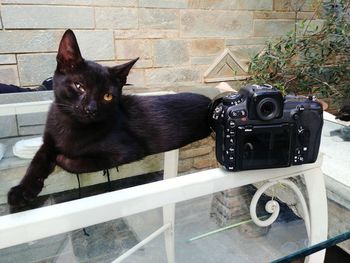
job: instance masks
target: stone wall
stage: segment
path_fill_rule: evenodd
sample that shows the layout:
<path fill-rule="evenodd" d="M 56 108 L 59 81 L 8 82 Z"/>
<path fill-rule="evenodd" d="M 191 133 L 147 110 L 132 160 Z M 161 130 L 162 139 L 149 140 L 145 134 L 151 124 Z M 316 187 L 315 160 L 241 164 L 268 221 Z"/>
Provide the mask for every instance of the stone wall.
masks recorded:
<path fill-rule="evenodd" d="M 217 163 L 215 155 L 215 140 L 211 137 L 206 138 L 188 145 L 180 149 L 179 156 L 179 165 L 178 169 L 179 173 L 184 174 L 200 170 L 217 167 Z"/>
<path fill-rule="evenodd" d="M 1 0 L 0 5 L 0 82 L 28 87 L 35 87 L 48 77 L 52 76 L 56 64 L 55 58 L 61 36 L 67 28 L 73 29 L 76 34 L 83 56 L 88 59 L 110 66 L 127 61 L 136 57 L 141 57 L 131 72 L 127 81 L 135 86 L 127 89 L 134 91 L 157 90 L 164 89 L 178 91 L 185 91 L 189 90 L 202 93 L 212 97 L 212 90 L 203 88 L 204 84 L 203 75 L 227 48 L 242 63 L 247 63 L 249 58 L 261 50 L 266 40 L 282 35 L 294 28 L 295 18 L 293 1 L 280 0 L 118 0 Z M 214 141 L 209 138 L 189 145 L 180 150 L 180 173 L 216 166 L 214 151 Z M 312 17 L 313 0 L 308 0 L 298 14 L 298 20 Z M 230 64 L 227 74 L 231 74 Z"/>
<path fill-rule="evenodd" d="M 294 27 L 293 1 L 281 0 L 123 0 L 119 1 L 107 0 L 1 0 L 0 8 L 0 82 L 32 87 L 40 84 L 42 80 L 52 75 L 55 65 L 55 57 L 59 41 L 65 29 L 70 28 L 75 31 L 84 56 L 88 59 L 111 65 L 137 57 L 141 57 L 130 74 L 129 82 L 140 87 L 188 86 L 203 83 L 203 74 L 224 49 L 228 48 L 240 59 L 246 61 L 251 56 L 260 51 L 265 40 L 285 33 Z M 312 0 L 308 0 L 297 17 L 301 19 L 312 16 Z"/>

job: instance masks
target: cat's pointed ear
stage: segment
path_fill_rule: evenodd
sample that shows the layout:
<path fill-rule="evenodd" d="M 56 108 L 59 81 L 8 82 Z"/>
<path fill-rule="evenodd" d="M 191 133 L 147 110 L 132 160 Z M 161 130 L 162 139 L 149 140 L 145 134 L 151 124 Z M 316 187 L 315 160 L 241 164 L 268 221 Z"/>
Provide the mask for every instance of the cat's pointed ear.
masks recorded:
<path fill-rule="evenodd" d="M 77 40 L 72 30 L 68 29 L 64 34 L 60 42 L 57 56 L 56 61 L 57 59 L 57 70 L 61 71 L 62 73 L 67 72 L 68 72 L 77 68 L 83 61 L 77 41 Z"/>
<path fill-rule="evenodd" d="M 127 77 L 130 71 L 133 66 L 137 61 L 140 58 L 136 58 L 126 63 L 110 68 L 111 72 L 113 76 L 120 79 L 123 85 L 127 84 L 126 83 Z"/>

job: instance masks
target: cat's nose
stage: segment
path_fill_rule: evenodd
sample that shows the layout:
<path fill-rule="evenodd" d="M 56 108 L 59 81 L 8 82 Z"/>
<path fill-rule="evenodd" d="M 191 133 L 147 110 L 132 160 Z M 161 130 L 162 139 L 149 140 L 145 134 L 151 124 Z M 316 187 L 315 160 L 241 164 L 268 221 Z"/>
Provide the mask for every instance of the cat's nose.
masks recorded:
<path fill-rule="evenodd" d="M 91 115 L 95 115 L 97 111 L 97 106 L 95 102 L 90 102 L 84 109 L 87 114 Z"/>

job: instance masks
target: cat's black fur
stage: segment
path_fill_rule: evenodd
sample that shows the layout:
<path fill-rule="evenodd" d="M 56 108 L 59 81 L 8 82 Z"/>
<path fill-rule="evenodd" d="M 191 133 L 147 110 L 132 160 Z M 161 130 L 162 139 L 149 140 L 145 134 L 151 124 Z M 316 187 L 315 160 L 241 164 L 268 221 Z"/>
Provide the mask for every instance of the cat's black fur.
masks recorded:
<path fill-rule="evenodd" d="M 207 121 L 208 107 L 211 99 L 198 94 L 186 93 L 158 96 L 130 96 L 122 95 L 122 88 L 126 83 L 127 75 L 137 59 L 115 67 L 105 67 L 91 61 L 83 60 L 75 36 L 71 30 L 67 30 L 61 40 L 57 56 L 57 67 L 53 78 L 55 99 L 49 111 L 44 136 L 44 143 L 34 157 L 24 177 L 19 184 L 11 189 L 8 194 L 8 203 L 13 206 L 21 205 L 29 202 L 37 196 L 43 187 L 44 181 L 53 170 L 56 164 L 70 172 L 77 173 L 96 171 L 113 167 L 138 160 L 148 155 L 175 149 L 208 136 L 210 129 Z"/>

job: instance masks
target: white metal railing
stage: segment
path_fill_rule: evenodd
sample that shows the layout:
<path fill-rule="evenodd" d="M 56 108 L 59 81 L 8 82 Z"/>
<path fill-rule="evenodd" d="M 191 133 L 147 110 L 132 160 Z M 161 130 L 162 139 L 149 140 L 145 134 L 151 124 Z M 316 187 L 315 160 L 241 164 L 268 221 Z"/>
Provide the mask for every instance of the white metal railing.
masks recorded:
<path fill-rule="evenodd" d="M 129 252 L 126 256 L 137 250 L 142 245 L 148 242 L 158 235 L 164 232 L 168 262 L 175 263 L 174 240 L 174 223 L 175 203 L 214 193 L 219 191 L 268 180 L 279 180 L 303 174 L 307 186 L 309 199 L 310 225 L 311 229 L 310 240 L 312 244 L 325 240 L 327 236 L 327 201 L 325 193 L 323 176 L 320 167 L 322 157 L 317 163 L 283 168 L 246 171 L 234 173 L 226 171 L 220 168 L 207 170 L 173 178 L 177 173 L 177 166 L 178 150 L 165 153 L 165 177 L 169 179 L 85 198 L 68 202 L 8 215 L 0 217 L 0 249 L 78 229 L 146 211 L 156 208 L 163 207 L 164 225 L 149 236 Z M 316 260 L 315 255 L 309 257 L 309 262 L 318 262 L 325 254 L 319 252 Z M 126 255 L 122 256 L 114 262 L 120 262 Z"/>
<path fill-rule="evenodd" d="M 47 112 L 52 102 L 52 100 L 46 100 L 46 101 L 26 102 L 20 103 L 16 103 L 4 104 L 0 105 L 0 116 L 14 115 L 30 113 Z"/>

